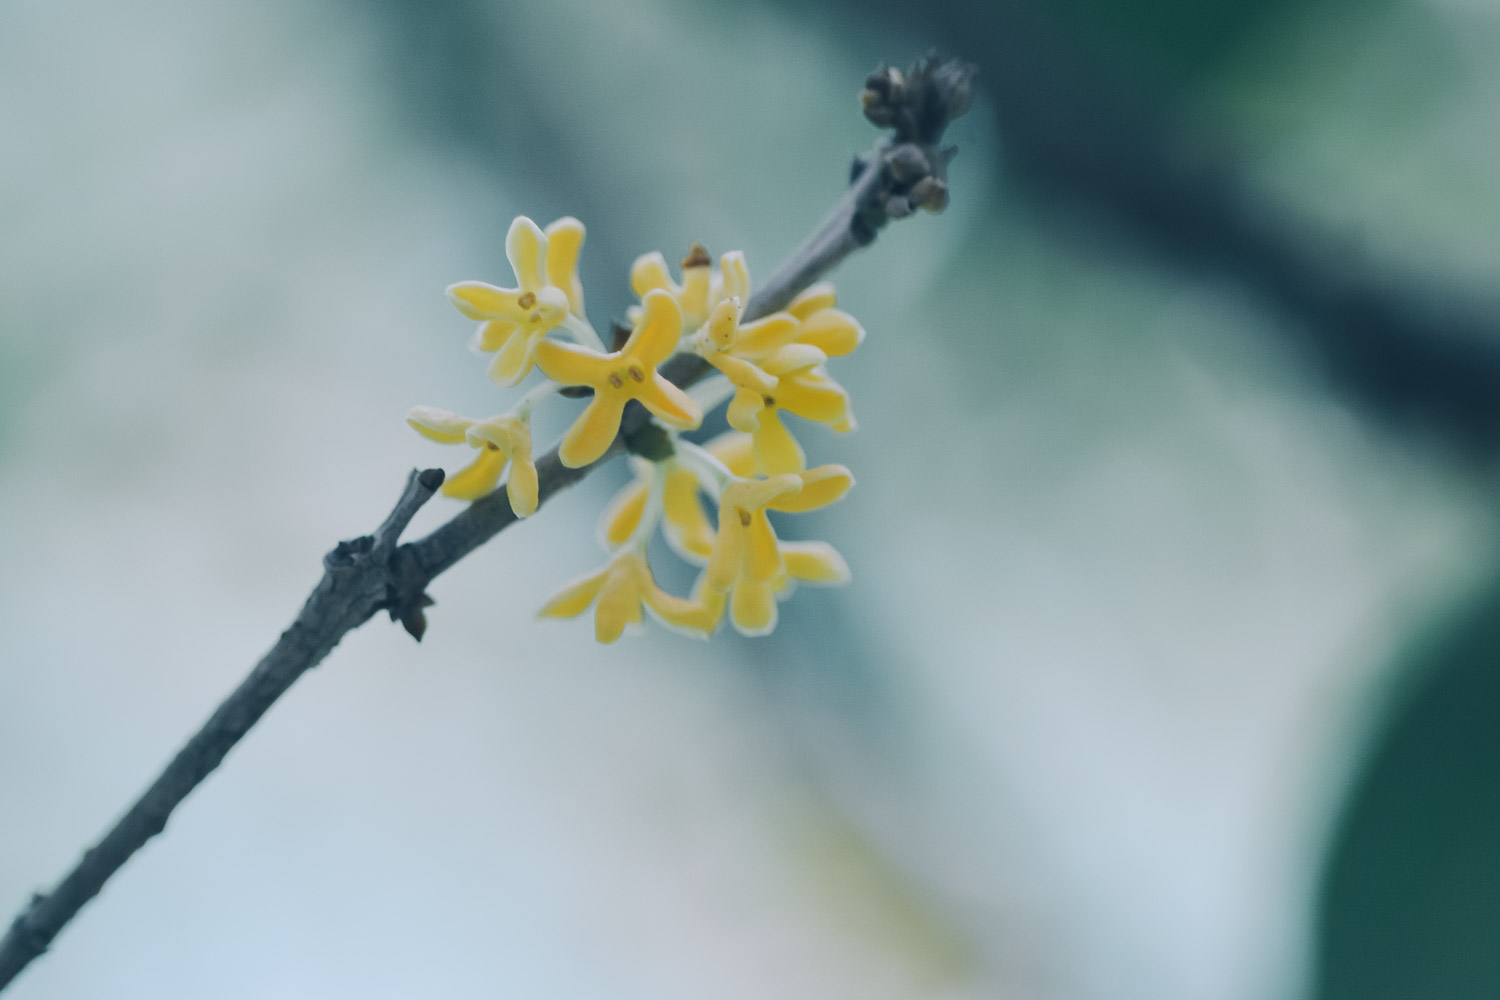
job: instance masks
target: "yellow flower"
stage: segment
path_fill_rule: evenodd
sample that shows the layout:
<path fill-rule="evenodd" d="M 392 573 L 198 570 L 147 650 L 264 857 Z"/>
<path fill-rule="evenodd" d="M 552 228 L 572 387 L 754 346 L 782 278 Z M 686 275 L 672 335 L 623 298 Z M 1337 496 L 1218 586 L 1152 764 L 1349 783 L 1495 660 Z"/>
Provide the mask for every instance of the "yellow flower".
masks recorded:
<path fill-rule="evenodd" d="M 538 612 L 539 617 L 571 618 L 577 616 L 597 601 L 595 616 L 596 638 L 600 643 L 612 643 L 622 635 L 627 625 L 641 623 L 644 609 L 650 610 L 663 624 L 702 637 L 710 635 L 717 621 L 701 603 L 664 593 L 655 583 L 644 554 L 636 548 L 630 548 L 619 553 L 603 569 L 576 579 L 567 585 Z"/>
<path fill-rule="evenodd" d="M 512 290 L 477 281 L 457 282 L 446 289 L 451 302 L 467 317 L 482 321 L 475 338 L 476 349 L 497 352 L 489 370 L 490 378 L 503 385 L 517 385 L 532 369 L 536 346 L 549 331 L 564 323 L 570 310 L 582 317 L 583 297 L 576 270 L 577 259 L 586 232 L 579 220 L 569 217 L 555 221 L 544 232 L 525 216 L 515 218 L 507 234 L 506 252 L 520 287 Z"/>
<path fill-rule="evenodd" d="M 777 377 L 777 385 L 769 392 L 759 392 L 749 388 L 738 388 L 729 405 L 726 418 L 731 427 L 753 435 L 757 468 L 762 474 L 771 475 L 800 471 L 806 464 L 805 455 L 800 445 L 781 421 L 780 411 L 784 410 L 806 419 L 832 425 L 837 431 L 853 429 L 848 393 L 825 374 L 818 360 L 823 356 L 821 350 L 810 345 L 793 344 L 782 347 L 760 364 L 766 372 Z"/>
<path fill-rule="evenodd" d="M 838 465 L 827 465 L 799 474 L 782 474 L 759 480 L 736 479 L 725 486 L 720 498 L 718 530 L 698 591 L 698 600 L 709 612 L 722 611 L 727 593 L 731 623 L 744 635 L 764 635 L 773 630 L 777 619 L 777 593 L 784 591 L 793 576 L 813 582 L 841 582 L 847 579 L 847 567 L 832 549 L 804 545 L 793 550 L 792 558 L 788 558 L 766 516 L 767 509 L 798 513 L 819 508 L 840 499 L 854 483 L 848 468 Z"/>
<path fill-rule="evenodd" d="M 801 322 L 794 341 L 818 348 L 830 357 L 846 356 L 854 351 L 862 342 L 865 336 L 864 328 L 850 315 L 835 308 L 836 296 L 834 286 L 828 282 L 820 282 L 810 287 L 795 298 L 788 306 L 786 311 Z M 753 357 L 761 347 L 754 343 L 746 343 L 741 351 Z M 780 345 L 768 344 L 765 348 L 770 349 Z"/>
<path fill-rule="evenodd" d="M 476 500 L 494 489 L 507 462 L 512 466 L 506 486 L 509 503 L 517 517 L 528 517 L 537 509 L 539 498 L 538 474 L 533 460 L 529 423 L 513 417 L 495 417 L 481 422 L 434 407 L 417 406 L 407 416 L 408 423 L 423 436 L 442 443 L 467 443 L 480 451 L 478 457 L 469 465 L 444 481 L 442 493 L 459 499 Z"/>
<path fill-rule="evenodd" d="M 535 347 L 536 363 L 548 377 L 563 385 L 586 385 L 594 388 L 593 400 L 565 435 L 558 449 L 562 464 L 575 468 L 590 464 L 605 453 L 618 433 L 625 402 L 635 398 L 661 420 L 679 429 L 695 429 L 703 419 L 699 406 L 684 392 L 658 373 L 655 368 L 674 353 L 681 333 L 682 314 L 674 298 L 662 290 L 647 292 L 639 321 L 622 350 L 607 354 L 560 341 L 544 340 Z"/>
<path fill-rule="evenodd" d="M 699 480 L 691 468 L 674 458 L 665 460 L 666 470 L 663 491 L 663 533 L 670 546 L 685 559 L 698 565 L 704 564 L 709 557 L 715 533 L 698 495 L 700 489 Z M 637 481 L 623 489 L 611 502 L 601 519 L 600 536 L 605 546 L 612 549 L 623 544 L 637 529 L 646 506 L 652 471 L 650 462 L 633 458 Z M 751 437 L 731 430 L 707 442 L 703 447 L 726 465 L 736 476 L 750 476 L 755 471 Z"/>
<path fill-rule="evenodd" d="M 681 309 L 686 327 L 694 330 L 705 321 L 714 302 L 712 297 L 711 257 L 702 245 L 694 243 L 681 263 L 683 281 L 680 285 L 672 279 L 664 257 L 660 252 L 651 252 L 638 257 L 632 266 L 630 274 L 632 289 L 643 302 L 649 292 L 659 289 L 672 296 Z"/>
<path fill-rule="evenodd" d="M 797 340 L 800 321 L 788 312 L 779 312 L 750 323 L 742 323 L 743 308 L 750 295 L 749 275 L 742 253 L 735 251 L 721 257 L 722 291 L 724 297 L 713 306 L 693 345 L 698 354 L 728 377 L 739 388 L 762 394 L 769 394 L 775 389 L 776 377 L 754 362 Z M 813 364 L 827 359 L 823 353 L 818 352 L 806 362 Z M 754 345 L 776 345 L 768 350 L 753 350 Z"/>

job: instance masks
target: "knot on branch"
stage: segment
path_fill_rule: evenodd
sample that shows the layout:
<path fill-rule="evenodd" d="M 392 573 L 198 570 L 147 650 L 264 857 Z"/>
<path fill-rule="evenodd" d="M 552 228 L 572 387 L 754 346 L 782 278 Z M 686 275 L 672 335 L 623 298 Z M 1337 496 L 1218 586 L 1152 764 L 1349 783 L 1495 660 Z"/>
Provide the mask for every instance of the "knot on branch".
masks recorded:
<path fill-rule="evenodd" d="M 8 936 L 13 939 L 33 958 L 39 957 L 47 951 L 54 935 L 46 933 L 32 926 L 31 917 L 48 900 L 44 894 L 33 893 L 27 906 L 13 921 Z"/>
<path fill-rule="evenodd" d="M 420 642 L 426 626 L 423 610 L 434 603 L 424 590 L 429 578 L 409 547 L 396 548 L 399 537 L 415 514 L 440 488 L 446 478 L 443 470 L 435 468 L 410 473 L 404 490 L 391 512 L 375 533 L 340 542 L 322 558 L 326 576 L 319 589 L 332 593 L 355 594 L 355 603 L 363 603 L 363 618 L 383 608 Z M 356 616 L 362 609 L 354 608 Z"/>

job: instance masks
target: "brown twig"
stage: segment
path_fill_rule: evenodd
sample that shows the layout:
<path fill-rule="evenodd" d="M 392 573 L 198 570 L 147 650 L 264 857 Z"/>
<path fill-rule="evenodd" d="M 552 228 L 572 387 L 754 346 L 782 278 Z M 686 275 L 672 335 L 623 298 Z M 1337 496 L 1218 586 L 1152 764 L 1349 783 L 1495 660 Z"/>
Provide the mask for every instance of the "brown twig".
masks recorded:
<path fill-rule="evenodd" d="M 51 893 L 35 895 L 0 940 L 0 991 L 50 946 L 53 939 L 129 858 L 164 828 L 171 814 L 297 679 L 325 658 L 344 636 L 384 609 L 419 640 L 426 626 L 423 609 L 432 603 L 424 591 L 430 581 L 516 520 L 503 489 L 477 501 L 423 539 L 397 547 L 401 534 L 416 512 L 443 483 L 443 470 L 413 471 L 397 504 L 375 534 L 341 543 L 324 557 L 324 574 L 291 626 L 103 839 L 87 852 Z M 951 152 L 938 147 L 946 123 L 968 108 L 971 71 L 961 63 L 927 59 L 904 75 L 885 68 L 870 77 L 871 88 L 894 73 L 908 89 L 882 89 L 876 100 L 866 89 L 866 114 L 879 126 L 889 114 L 925 126 L 918 134 L 897 124 L 895 142 L 883 140 L 859 160 L 849 190 L 809 237 L 748 303 L 745 314 L 751 320 L 778 310 L 858 248 L 869 243 L 887 219 L 904 215 L 939 183 Z M 562 465 L 554 448 L 537 462 L 541 502 L 579 480 L 600 463 L 573 470 Z M 663 373 L 682 387 L 700 380 L 708 369 L 700 358 L 682 354 L 667 365 Z M 649 424 L 643 408 L 632 406 L 608 455 L 617 453 Z M 925 171 L 910 169 L 918 162 L 929 164 Z M 940 211 L 942 203 L 922 206 Z"/>

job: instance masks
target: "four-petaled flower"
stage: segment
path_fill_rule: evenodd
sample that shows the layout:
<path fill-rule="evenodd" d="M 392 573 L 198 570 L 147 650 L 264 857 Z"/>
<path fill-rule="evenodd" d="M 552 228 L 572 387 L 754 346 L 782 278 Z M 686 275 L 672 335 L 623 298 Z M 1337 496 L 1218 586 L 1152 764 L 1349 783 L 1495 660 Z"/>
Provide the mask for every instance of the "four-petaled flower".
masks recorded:
<path fill-rule="evenodd" d="M 656 251 L 641 255 L 632 265 L 630 276 L 633 292 L 644 301 L 649 291 L 658 290 L 666 292 L 676 300 L 682 312 L 685 325 L 689 330 L 697 329 L 707 318 L 709 311 L 722 295 L 722 291 L 713 287 L 711 260 L 707 250 L 700 244 L 693 243 L 688 254 L 681 262 L 682 281 L 680 285 L 672 279 L 663 255 Z"/>
<path fill-rule="evenodd" d="M 537 509 L 539 498 L 538 474 L 533 460 L 529 423 L 513 417 L 494 417 L 480 422 L 436 407 L 417 406 L 408 413 L 407 422 L 423 436 L 442 443 L 456 444 L 465 442 L 479 450 L 479 455 L 472 463 L 444 481 L 442 493 L 459 499 L 475 500 L 491 492 L 495 487 L 507 463 L 512 466 L 506 485 L 509 503 L 517 517 L 528 517 Z"/>
<path fill-rule="evenodd" d="M 644 553 L 632 547 L 621 551 L 603 569 L 571 581 L 538 612 L 539 617 L 576 617 L 597 601 L 595 616 L 596 640 L 602 643 L 612 643 L 622 635 L 627 626 L 642 622 L 644 607 L 664 624 L 684 632 L 705 638 L 712 632 L 717 620 L 702 603 L 668 594 L 656 585 Z"/>
<path fill-rule="evenodd" d="M 744 323 L 751 282 L 742 252 L 723 254 L 716 274 L 706 249 L 696 243 L 682 263 L 682 284 L 674 282 L 661 253 L 644 254 L 631 268 L 631 283 L 642 303 L 627 310 L 633 327 L 620 349 L 606 352 L 585 317 L 577 264 L 585 229 L 575 218 L 560 219 L 543 230 L 519 216 L 507 232 L 506 252 L 519 284 L 514 290 L 471 280 L 450 286 L 447 293 L 462 313 L 481 322 L 474 347 L 495 354 L 489 373 L 495 381 L 514 386 L 537 366 L 550 380 L 530 391 L 508 415 L 479 421 L 432 407 L 415 407 L 408 422 L 428 439 L 477 448 L 475 461 L 446 480 L 443 493 L 471 501 L 492 493 L 508 465 L 507 496 L 517 516 L 530 516 L 539 504 L 539 479 L 531 448 L 530 415 L 535 404 L 566 387 L 586 387 L 593 397 L 557 446 L 558 460 L 572 469 L 589 465 L 610 451 L 632 399 L 673 430 L 694 430 L 704 418 L 700 402 L 661 375 L 657 368 L 678 351 L 694 351 L 729 378 L 731 430 L 699 449 L 669 435 L 644 450 L 677 449 L 653 462 L 632 457 L 639 479 L 615 498 L 600 523 L 602 541 L 616 552 L 604 567 L 569 584 L 540 611 L 542 617 L 572 617 L 595 605 L 596 637 L 611 643 L 648 611 L 673 628 L 707 637 L 728 611 L 735 628 L 748 635 L 766 634 L 775 626 L 778 602 L 797 582 L 846 583 L 849 567 L 832 547 L 822 542 L 779 542 L 766 511 L 809 511 L 841 498 L 854 482 L 846 467 L 830 464 L 806 471 L 803 450 L 781 422 L 781 409 L 846 431 L 854 427 L 846 392 L 826 375 L 826 360 L 853 352 L 865 334 L 856 320 L 836 308 L 831 285 L 813 285 L 781 311 Z M 648 541 L 659 525 L 673 550 L 704 568 L 690 598 L 672 596 L 656 585 L 646 555 Z M 717 528 L 711 522 L 699 493 L 718 498 Z M 559 327 L 577 343 L 546 337 Z M 711 384 L 699 398 L 723 399 Z"/>
<path fill-rule="evenodd" d="M 825 465 L 801 474 L 787 473 L 756 480 L 736 479 L 725 485 L 720 498 L 717 535 L 697 591 L 697 599 L 712 613 L 722 611 L 727 593 L 731 623 L 744 635 L 764 635 L 773 630 L 777 619 L 777 594 L 785 589 L 793 576 L 812 582 L 836 583 L 847 579 L 847 568 L 831 547 L 804 545 L 794 550 L 794 558 L 788 559 L 766 515 L 767 509 L 789 512 L 803 512 L 823 507 L 841 498 L 854 484 L 849 470 L 841 465 Z"/>
<path fill-rule="evenodd" d="M 804 450 L 781 421 L 780 411 L 784 410 L 807 419 L 831 425 L 836 430 L 852 429 L 853 421 L 846 390 L 827 376 L 821 365 L 822 351 L 809 345 L 791 344 L 783 347 L 760 362 L 760 367 L 777 378 L 777 385 L 767 393 L 739 387 L 729 405 L 726 416 L 731 427 L 753 435 L 758 472 L 769 475 L 800 471 L 806 464 Z"/>
<path fill-rule="evenodd" d="M 489 368 L 490 378 L 503 385 L 517 385 L 532 369 L 536 347 L 546 333 L 564 323 L 571 311 L 581 317 L 583 312 L 582 288 L 576 273 L 577 258 L 586 232 L 581 222 L 570 217 L 555 221 L 544 232 L 525 216 L 515 218 L 507 234 L 506 252 L 520 287 L 511 290 L 475 280 L 450 284 L 446 292 L 455 306 L 469 318 L 482 321 L 474 340 L 477 350 L 498 352 Z"/>
<path fill-rule="evenodd" d="M 565 435 L 558 449 L 563 465 L 576 468 L 592 463 L 607 451 L 618 432 L 625 403 L 634 398 L 665 423 L 679 429 L 695 429 L 702 420 L 702 411 L 689 395 L 659 374 L 656 367 L 675 352 L 682 328 L 682 313 L 675 299 L 665 291 L 655 290 L 647 293 L 639 320 L 623 348 L 607 355 L 581 346 L 545 339 L 536 346 L 536 363 L 549 378 L 565 386 L 592 386 L 593 400 Z"/>
<path fill-rule="evenodd" d="M 691 468 L 674 457 L 665 459 L 665 475 L 663 491 L 662 531 L 670 546 L 687 561 L 700 565 L 707 562 L 716 533 L 699 498 L 700 481 Z M 620 546 L 636 531 L 645 510 L 652 470 L 650 461 L 632 457 L 638 481 L 626 487 L 611 501 L 600 521 L 600 540 L 610 549 Z M 730 430 L 702 446 L 737 476 L 748 477 L 755 473 L 751 436 Z"/>
<path fill-rule="evenodd" d="M 739 388 L 767 395 L 775 388 L 776 378 L 756 362 L 777 349 L 791 344 L 797 337 L 800 321 L 788 312 L 777 312 L 750 323 L 740 322 L 750 294 L 749 274 L 742 253 L 736 251 L 722 255 L 721 266 L 723 298 L 714 305 L 693 342 L 694 350 Z M 827 360 L 820 352 L 809 364 Z M 753 347 L 760 344 L 769 345 L 767 349 L 758 351 Z"/>

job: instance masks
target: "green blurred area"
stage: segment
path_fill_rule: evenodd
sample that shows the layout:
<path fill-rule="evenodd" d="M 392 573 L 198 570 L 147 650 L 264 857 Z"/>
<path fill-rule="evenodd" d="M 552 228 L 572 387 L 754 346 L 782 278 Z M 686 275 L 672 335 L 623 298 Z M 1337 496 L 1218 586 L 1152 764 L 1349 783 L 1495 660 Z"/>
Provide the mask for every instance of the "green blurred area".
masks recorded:
<path fill-rule="evenodd" d="M 1447 1000 L 1489 1000 L 1500 995 L 1500 585 L 1498 581 L 1400 662 L 1398 692 L 1390 701 L 1331 843 L 1319 909 L 1316 996 L 1322 1000 L 1402 1000 L 1417 997 Z"/>

